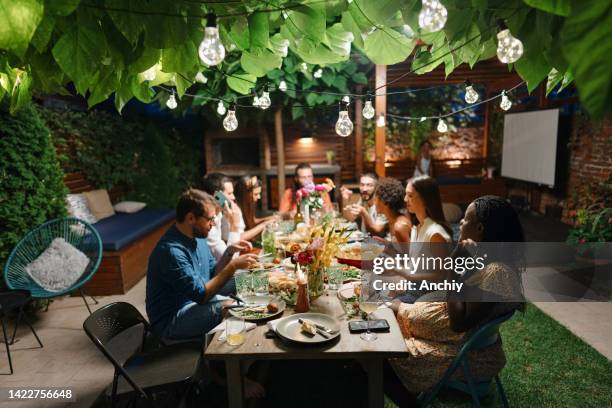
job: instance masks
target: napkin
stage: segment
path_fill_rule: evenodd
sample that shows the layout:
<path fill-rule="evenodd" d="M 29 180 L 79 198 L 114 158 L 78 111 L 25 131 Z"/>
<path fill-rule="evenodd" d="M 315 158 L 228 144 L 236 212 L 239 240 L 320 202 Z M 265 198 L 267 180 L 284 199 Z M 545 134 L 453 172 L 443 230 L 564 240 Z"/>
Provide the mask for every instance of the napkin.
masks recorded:
<path fill-rule="evenodd" d="M 226 333 L 225 326 L 226 328 L 226 323 L 227 322 L 223 321 L 207 333 L 209 334 L 213 334 L 217 332 L 221 332 L 220 336 L 218 337 L 218 341 L 225 341 L 226 337 Z M 250 322 L 245 322 L 245 328 L 247 332 L 254 329 L 257 326 L 256 323 Z"/>
<path fill-rule="evenodd" d="M 278 324 L 281 319 L 279 318 L 280 319 L 275 319 L 267 322 L 266 326 L 267 324 L 268 329 L 274 332 L 276 332 L 276 329 Z"/>

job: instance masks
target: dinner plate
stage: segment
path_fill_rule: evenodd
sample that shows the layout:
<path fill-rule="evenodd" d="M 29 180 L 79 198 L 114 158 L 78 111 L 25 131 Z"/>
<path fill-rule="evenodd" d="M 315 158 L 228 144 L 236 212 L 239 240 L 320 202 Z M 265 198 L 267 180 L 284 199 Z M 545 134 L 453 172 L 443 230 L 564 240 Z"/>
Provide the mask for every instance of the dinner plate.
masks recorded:
<path fill-rule="evenodd" d="M 317 344 L 329 342 L 340 336 L 340 325 L 338 321 L 330 316 L 318 313 L 301 313 L 285 317 L 280 320 L 276 327 L 276 331 L 280 338 L 289 341 L 305 344 Z M 320 334 L 311 335 L 304 333 L 301 329 L 301 324 L 298 319 L 305 319 L 325 327 L 334 331 L 334 334 L 329 334 L 327 338 Z"/>
<path fill-rule="evenodd" d="M 349 299 L 357 296 L 354 292 L 354 287 L 355 285 L 359 285 L 362 283 L 359 281 L 352 281 L 354 282 L 349 282 L 344 284 L 338 289 L 337 294 L 338 298 L 343 301 L 347 301 Z"/>
<path fill-rule="evenodd" d="M 229 309 L 228 311 L 232 316 L 239 317 L 245 320 L 254 322 L 267 320 L 273 317 L 278 316 L 282 314 L 286 307 L 286 303 L 281 299 L 275 296 L 267 295 L 249 295 L 245 296 L 242 296 L 243 300 L 248 304 L 267 304 L 272 302 L 278 305 L 278 311 L 274 313 L 268 314 L 262 317 L 251 317 L 245 316 L 241 314 L 241 309 Z"/>

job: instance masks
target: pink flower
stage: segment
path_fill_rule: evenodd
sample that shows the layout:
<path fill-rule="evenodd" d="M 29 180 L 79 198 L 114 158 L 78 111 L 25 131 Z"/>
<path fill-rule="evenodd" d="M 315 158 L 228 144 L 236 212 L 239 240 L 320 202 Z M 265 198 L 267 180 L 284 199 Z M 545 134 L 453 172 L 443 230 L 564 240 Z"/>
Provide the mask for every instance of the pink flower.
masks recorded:
<path fill-rule="evenodd" d="M 326 190 L 325 186 L 321 185 L 315 185 L 315 191 L 317 192 L 321 192 L 326 191 Z"/>
<path fill-rule="evenodd" d="M 302 199 L 303 195 L 303 193 L 301 189 L 299 190 L 297 190 L 296 195 L 297 201 L 300 201 Z"/>
<path fill-rule="evenodd" d="M 302 265 L 308 265 L 312 262 L 313 258 L 312 252 L 310 252 L 309 250 L 298 253 L 297 258 L 297 262 L 301 264 Z"/>
<path fill-rule="evenodd" d="M 314 183 L 307 183 L 303 188 L 304 192 L 309 193 L 311 193 L 315 191 L 315 187 Z"/>
<path fill-rule="evenodd" d="M 588 242 L 587 241 L 586 238 L 581 238 L 579 241 L 580 244 L 584 244 Z"/>
<path fill-rule="evenodd" d="M 324 241 L 322 237 L 315 237 L 309 247 L 310 250 L 318 250 L 323 248 Z"/>

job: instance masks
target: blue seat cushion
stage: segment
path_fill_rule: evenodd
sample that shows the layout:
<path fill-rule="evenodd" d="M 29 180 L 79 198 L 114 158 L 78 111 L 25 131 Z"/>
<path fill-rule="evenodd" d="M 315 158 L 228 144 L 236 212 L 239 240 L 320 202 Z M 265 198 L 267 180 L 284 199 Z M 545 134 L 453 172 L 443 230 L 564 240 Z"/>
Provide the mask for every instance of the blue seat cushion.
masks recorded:
<path fill-rule="evenodd" d="M 127 246 L 143 237 L 160 226 L 175 218 L 175 213 L 174 209 L 162 209 L 146 208 L 142 210 L 131 214 L 118 213 L 110 217 L 101 220 L 92 226 L 98 231 L 102 241 L 103 250 L 108 251 L 117 251 Z"/>

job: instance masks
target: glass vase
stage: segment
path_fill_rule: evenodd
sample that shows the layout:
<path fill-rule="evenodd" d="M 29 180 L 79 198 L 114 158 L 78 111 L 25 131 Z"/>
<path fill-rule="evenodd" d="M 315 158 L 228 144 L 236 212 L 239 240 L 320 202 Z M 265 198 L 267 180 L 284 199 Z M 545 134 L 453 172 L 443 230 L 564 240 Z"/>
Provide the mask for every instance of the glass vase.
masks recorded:
<path fill-rule="evenodd" d="M 308 288 L 309 296 L 311 301 L 317 298 L 323 294 L 324 290 L 324 272 L 325 268 L 321 267 L 315 268 L 310 265 L 307 269 L 307 274 Z"/>

